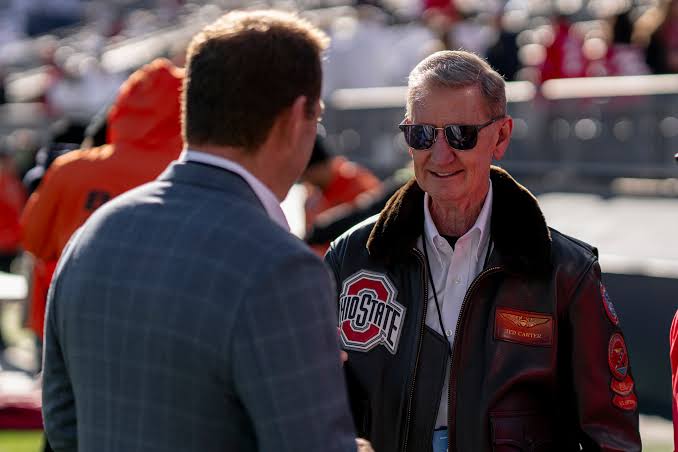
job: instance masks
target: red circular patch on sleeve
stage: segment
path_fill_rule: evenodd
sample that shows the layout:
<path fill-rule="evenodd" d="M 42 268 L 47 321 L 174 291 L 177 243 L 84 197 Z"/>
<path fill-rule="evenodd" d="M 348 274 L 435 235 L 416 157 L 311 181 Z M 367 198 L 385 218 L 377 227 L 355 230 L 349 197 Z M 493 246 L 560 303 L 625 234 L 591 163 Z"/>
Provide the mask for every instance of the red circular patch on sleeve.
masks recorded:
<path fill-rule="evenodd" d="M 634 387 L 634 383 L 632 378 L 628 374 L 625 379 L 621 381 L 612 378 L 611 387 L 612 391 L 621 396 L 627 396 L 632 393 Z"/>
<path fill-rule="evenodd" d="M 628 371 L 628 356 L 627 349 L 623 337 L 620 333 L 616 333 L 611 336 L 608 347 L 608 362 L 611 373 L 616 379 L 622 381 L 626 378 Z"/>
<path fill-rule="evenodd" d="M 626 396 L 615 395 L 612 401 L 613 405 L 620 409 L 627 411 L 635 411 L 637 407 L 637 400 L 636 395 L 632 393 Z"/>

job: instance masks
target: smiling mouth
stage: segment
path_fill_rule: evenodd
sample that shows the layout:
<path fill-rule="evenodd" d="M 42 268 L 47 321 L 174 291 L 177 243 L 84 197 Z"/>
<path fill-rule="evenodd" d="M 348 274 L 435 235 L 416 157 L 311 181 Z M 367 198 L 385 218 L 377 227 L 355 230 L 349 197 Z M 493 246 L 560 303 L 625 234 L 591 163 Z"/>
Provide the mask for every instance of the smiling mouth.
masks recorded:
<path fill-rule="evenodd" d="M 447 178 L 452 177 L 462 172 L 462 170 L 457 170 L 459 171 L 447 172 L 442 172 L 430 171 L 430 173 L 439 178 Z"/>

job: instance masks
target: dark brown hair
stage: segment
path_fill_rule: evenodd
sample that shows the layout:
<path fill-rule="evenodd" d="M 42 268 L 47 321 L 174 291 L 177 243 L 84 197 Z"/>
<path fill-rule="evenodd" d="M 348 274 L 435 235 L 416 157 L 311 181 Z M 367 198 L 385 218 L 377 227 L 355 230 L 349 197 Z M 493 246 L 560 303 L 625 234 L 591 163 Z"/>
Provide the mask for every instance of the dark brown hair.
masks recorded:
<path fill-rule="evenodd" d="M 307 114 L 311 117 L 320 94 L 322 78 L 321 56 L 328 43 L 328 36 L 309 22 L 290 13 L 268 10 L 269 11 L 231 12 L 206 27 L 194 37 L 187 51 L 187 69 L 182 98 L 182 132 L 187 145 L 214 145 L 240 147 L 250 150 L 258 148 L 265 140 L 277 116 L 300 96 L 307 96 Z"/>

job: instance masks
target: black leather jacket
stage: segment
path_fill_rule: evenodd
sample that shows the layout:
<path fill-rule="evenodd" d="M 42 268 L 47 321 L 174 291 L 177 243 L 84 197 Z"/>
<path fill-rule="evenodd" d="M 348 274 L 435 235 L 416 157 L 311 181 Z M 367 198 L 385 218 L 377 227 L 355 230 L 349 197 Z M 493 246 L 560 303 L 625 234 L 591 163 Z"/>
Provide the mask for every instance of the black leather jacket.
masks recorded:
<path fill-rule="evenodd" d="M 416 246 L 424 225 L 423 193 L 413 179 L 394 195 L 377 219 L 369 220 L 353 228 L 333 243 L 325 258 L 337 281 L 342 346 L 350 353 L 345 368 L 352 410 L 359 435 L 369 439 L 377 452 L 429 452 L 447 366 L 451 359 L 448 404 L 449 451 L 580 451 L 634 451 L 642 448 L 638 428 L 637 400 L 618 317 L 602 283 L 596 249 L 547 227 L 535 198 L 504 171 L 493 166 L 491 174 L 494 195 L 491 230 L 494 247 L 484 270 L 471 284 L 463 302 L 451 356 L 444 338 L 424 324 L 429 297 L 426 262 Z"/>

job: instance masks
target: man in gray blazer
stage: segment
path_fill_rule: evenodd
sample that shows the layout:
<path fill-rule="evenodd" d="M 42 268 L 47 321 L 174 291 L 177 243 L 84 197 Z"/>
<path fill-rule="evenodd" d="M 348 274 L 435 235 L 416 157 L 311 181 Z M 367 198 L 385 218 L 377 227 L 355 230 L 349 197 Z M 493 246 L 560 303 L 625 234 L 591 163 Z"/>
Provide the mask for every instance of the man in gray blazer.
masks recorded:
<path fill-rule="evenodd" d="M 54 451 L 130 452 L 135 451 L 347 451 L 356 449 L 339 356 L 331 278 L 319 259 L 289 232 L 279 203 L 308 162 L 321 112 L 321 54 L 328 38 L 307 22 L 286 13 L 269 12 L 229 13 L 199 33 L 190 44 L 182 104 L 183 133 L 187 149 L 157 180 L 122 195 L 100 208 L 72 238 L 60 261 L 49 296 L 45 338 L 43 408 L 46 433 Z"/>

